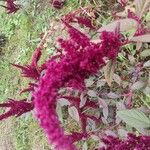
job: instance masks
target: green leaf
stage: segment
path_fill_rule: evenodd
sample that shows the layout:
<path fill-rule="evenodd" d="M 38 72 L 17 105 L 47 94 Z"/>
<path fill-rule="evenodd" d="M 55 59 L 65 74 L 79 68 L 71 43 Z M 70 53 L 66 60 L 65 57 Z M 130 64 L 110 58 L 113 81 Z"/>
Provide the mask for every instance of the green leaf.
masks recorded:
<path fill-rule="evenodd" d="M 97 97 L 97 95 L 96 91 L 92 90 L 88 90 L 87 94 L 91 97 Z"/>
<path fill-rule="evenodd" d="M 117 116 L 123 120 L 124 122 L 132 127 L 136 128 L 137 129 L 142 128 L 146 128 L 150 127 L 150 120 L 144 113 L 140 111 L 135 109 L 130 109 L 132 110 L 122 110 L 117 112 Z"/>
<path fill-rule="evenodd" d="M 58 98 L 58 103 L 59 103 L 61 107 L 70 105 L 70 104 L 69 100 L 64 98 L 60 98 L 59 100 Z"/>
<path fill-rule="evenodd" d="M 148 21 L 150 21 L 150 13 L 149 11 L 145 17 L 145 20 Z"/>

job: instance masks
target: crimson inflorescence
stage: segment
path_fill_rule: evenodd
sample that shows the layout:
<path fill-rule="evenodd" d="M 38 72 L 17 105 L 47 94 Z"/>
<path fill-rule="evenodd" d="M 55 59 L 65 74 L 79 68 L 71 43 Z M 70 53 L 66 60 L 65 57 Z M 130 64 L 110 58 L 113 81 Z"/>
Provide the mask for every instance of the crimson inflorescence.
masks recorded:
<path fill-rule="evenodd" d="M 6 9 L 9 14 L 12 13 L 16 13 L 19 9 L 20 6 L 16 4 L 15 3 L 16 0 L 6 0 L 6 6 L 1 6 L 5 8 L 6 8 Z"/>
<path fill-rule="evenodd" d="M 57 9 L 61 9 L 63 7 L 65 0 L 52 0 L 52 6 Z"/>
<path fill-rule="evenodd" d="M 149 150 L 150 148 L 150 136 L 137 136 L 130 133 L 131 134 L 128 134 L 127 138 L 123 140 L 119 139 L 118 137 L 108 136 L 102 139 L 102 140 L 104 143 L 106 145 L 98 150 Z"/>
<path fill-rule="evenodd" d="M 20 9 L 20 5 L 16 4 L 16 0 L 6 0 L 6 6 L 0 5 L 6 9 L 8 14 L 15 13 Z M 52 2 L 50 2 L 53 7 L 57 9 L 61 9 L 63 7 L 65 0 L 52 0 Z"/>
<path fill-rule="evenodd" d="M 0 120 L 7 118 L 11 116 L 17 116 L 17 117 L 22 115 L 23 114 L 32 110 L 33 110 L 34 106 L 33 102 L 27 102 L 27 101 L 26 99 L 18 101 L 17 100 L 9 99 L 9 101 L 5 103 L 1 104 L 0 103 L 0 107 L 3 107 L 10 108 L 8 112 L 5 113 L 0 116 Z"/>
<path fill-rule="evenodd" d="M 107 57 L 111 59 L 115 59 L 121 45 L 119 33 L 107 32 L 106 31 L 101 34 L 101 38 L 102 42 L 96 44 L 91 41 L 89 37 L 82 33 L 78 30 L 70 25 L 64 22 L 70 36 L 68 40 L 59 39 L 60 47 L 64 51 L 59 57 L 55 57 L 51 59 L 47 62 L 44 76 L 41 78 L 37 90 L 33 93 L 34 101 L 37 117 L 39 119 L 41 127 L 44 129 L 47 135 L 50 142 L 54 145 L 56 149 L 62 150 L 66 149 L 67 150 L 74 150 L 76 149 L 73 143 L 72 138 L 64 134 L 64 130 L 61 128 L 59 120 L 56 114 L 56 106 L 57 98 L 59 97 L 58 90 L 63 87 L 72 87 L 73 89 L 77 89 L 81 91 L 85 89 L 84 80 L 91 75 L 96 73 L 99 69 L 101 67 L 105 65 L 103 58 Z M 87 134 L 83 131 L 83 137 Z M 83 120 L 84 121 L 86 120 L 86 116 Z"/>

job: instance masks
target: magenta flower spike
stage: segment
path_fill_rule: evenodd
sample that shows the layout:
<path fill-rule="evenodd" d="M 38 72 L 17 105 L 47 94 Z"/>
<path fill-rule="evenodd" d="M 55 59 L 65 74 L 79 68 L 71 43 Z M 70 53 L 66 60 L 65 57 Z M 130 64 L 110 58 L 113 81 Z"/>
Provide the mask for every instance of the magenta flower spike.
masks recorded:
<path fill-rule="evenodd" d="M 98 71 L 100 67 L 104 66 L 103 57 L 107 57 L 113 59 L 118 55 L 120 45 L 121 45 L 119 33 L 107 32 L 103 32 L 101 36 L 102 42 L 97 44 L 91 42 L 91 40 L 86 35 L 70 25 L 68 23 L 64 22 L 67 29 L 70 37 L 66 40 L 60 39 L 59 41 L 61 48 L 66 52 L 61 54 L 61 58 L 56 56 L 51 59 L 46 64 L 46 68 L 44 76 L 40 78 L 40 82 L 39 82 L 37 90 L 33 93 L 36 115 L 39 121 L 41 126 L 44 130 L 48 138 L 50 143 L 54 145 L 56 150 L 74 150 L 78 149 L 73 145 L 74 140 L 82 137 L 82 134 L 76 134 L 72 136 L 65 135 L 64 129 L 62 128 L 58 117 L 56 111 L 56 107 L 57 97 L 59 97 L 58 90 L 63 87 L 72 87 L 73 89 L 77 89 L 81 91 L 85 88 L 84 80 L 92 74 L 94 74 Z M 86 116 L 81 115 L 82 121 L 86 121 Z M 93 107 L 97 107 L 90 103 L 85 104 Z M 92 119 L 96 120 L 97 119 L 90 116 L 88 116 Z M 85 128 L 85 123 L 81 125 Z M 73 101 L 75 100 L 71 99 L 73 103 Z M 75 104 L 78 106 L 78 103 Z"/>
<path fill-rule="evenodd" d="M 15 4 L 15 0 L 6 0 L 7 6 L 6 4 L 6 8 L 8 12 L 9 13 L 15 13 L 19 10 L 19 6 Z"/>
<path fill-rule="evenodd" d="M 114 150 L 149 150 L 150 148 L 150 136 L 137 136 L 130 133 L 131 134 L 128 134 L 127 138 L 123 140 L 119 139 L 118 137 L 108 136 L 103 138 L 102 141 L 103 141 L 105 145 L 106 146 L 99 149 L 100 150 L 111 150 L 109 149 Z"/>
<path fill-rule="evenodd" d="M 18 101 L 17 100 L 9 99 L 9 101 L 5 103 L 1 104 L 0 103 L 0 107 L 5 108 L 10 108 L 10 110 L 5 113 L 1 115 L 0 116 L 0 120 L 2 120 L 12 116 L 16 116 L 16 117 L 20 116 L 25 113 L 30 111 L 33 110 L 34 106 L 32 102 L 27 102 L 26 99 Z"/>
<path fill-rule="evenodd" d="M 15 64 L 11 64 L 14 66 L 20 69 L 21 69 L 22 73 L 22 76 L 25 77 L 32 79 L 37 80 L 39 79 L 40 75 L 38 71 L 34 66 L 35 65 L 29 65 L 23 66 Z"/>

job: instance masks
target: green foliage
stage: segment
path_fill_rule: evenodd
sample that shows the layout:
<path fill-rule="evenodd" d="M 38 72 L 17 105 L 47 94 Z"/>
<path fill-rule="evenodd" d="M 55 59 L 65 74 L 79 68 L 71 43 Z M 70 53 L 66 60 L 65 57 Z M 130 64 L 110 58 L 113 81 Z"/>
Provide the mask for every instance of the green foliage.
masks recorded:
<path fill-rule="evenodd" d="M 141 111 L 134 109 L 130 109 L 132 110 L 122 110 L 117 112 L 117 116 L 120 118 L 126 123 L 132 127 L 137 128 L 135 129 L 145 128 L 149 128 L 150 126 L 150 119 Z"/>

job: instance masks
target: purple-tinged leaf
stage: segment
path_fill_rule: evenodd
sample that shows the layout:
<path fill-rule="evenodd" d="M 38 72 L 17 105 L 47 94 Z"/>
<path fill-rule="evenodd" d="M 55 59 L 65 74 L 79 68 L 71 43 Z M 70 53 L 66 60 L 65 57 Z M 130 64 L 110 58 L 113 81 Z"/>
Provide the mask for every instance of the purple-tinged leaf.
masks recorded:
<path fill-rule="evenodd" d="M 80 101 L 79 108 L 81 108 L 85 106 L 87 99 L 87 97 L 85 97 L 85 94 L 81 93 L 80 97 Z"/>
<path fill-rule="evenodd" d="M 79 114 L 77 108 L 74 106 L 70 107 L 69 106 L 68 111 L 69 115 L 76 121 L 79 122 L 80 119 Z"/>
<path fill-rule="evenodd" d="M 108 106 L 105 100 L 101 98 L 98 98 L 98 103 L 100 108 L 104 108 L 108 107 Z"/>
<path fill-rule="evenodd" d="M 117 116 L 116 117 L 115 123 L 118 125 L 121 123 L 122 119 Z"/>
<path fill-rule="evenodd" d="M 85 83 L 86 87 L 91 87 L 93 85 L 94 81 L 94 80 L 91 76 L 89 79 L 85 79 Z"/>
<path fill-rule="evenodd" d="M 113 79 L 118 85 L 122 85 L 121 84 L 122 81 L 119 75 L 115 74 L 113 75 Z"/>
<path fill-rule="evenodd" d="M 117 110 L 125 110 L 126 109 L 125 105 L 123 101 L 120 101 L 116 103 Z"/>
<path fill-rule="evenodd" d="M 128 133 L 125 129 L 122 128 L 118 129 L 119 138 L 120 137 L 125 138 L 125 136 L 126 138 Z"/>
<path fill-rule="evenodd" d="M 128 58 L 131 64 L 133 65 L 135 62 L 136 61 L 134 56 L 130 55 L 128 55 Z"/>
<path fill-rule="evenodd" d="M 141 128 L 136 129 L 138 130 L 138 132 L 146 136 L 149 136 L 150 135 L 150 131 L 147 129 Z"/>
<path fill-rule="evenodd" d="M 90 90 L 86 93 L 91 97 L 97 97 L 97 93 L 93 90 Z"/>
<path fill-rule="evenodd" d="M 137 42 L 136 45 L 136 50 L 138 51 L 142 48 L 142 44 L 144 43 L 140 42 Z"/>
<path fill-rule="evenodd" d="M 94 120 L 90 118 L 87 118 L 87 122 L 86 131 L 94 131 L 96 128 L 96 124 Z"/>
<path fill-rule="evenodd" d="M 107 94 L 108 98 L 115 99 L 121 98 L 119 97 L 121 96 L 115 93 L 111 92 Z"/>
<path fill-rule="evenodd" d="M 106 135 L 109 136 L 117 137 L 117 135 L 111 130 L 107 129 L 105 132 Z"/>
<path fill-rule="evenodd" d="M 106 84 L 106 80 L 105 79 L 101 79 L 97 81 L 97 83 L 96 87 L 99 88 L 100 88 Z"/>
<path fill-rule="evenodd" d="M 131 87 L 131 89 L 135 91 L 135 90 L 139 90 L 143 88 L 145 86 L 145 82 L 141 81 L 138 81 L 134 83 Z"/>
<path fill-rule="evenodd" d="M 59 100 L 58 98 L 58 102 L 62 108 L 64 106 L 69 106 L 70 104 L 69 100 L 64 98 L 60 98 Z"/>
<path fill-rule="evenodd" d="M 134 42 L 150 42 L 150 34 L 144 34 L 146 35 L 141 35 L 132 37 L 130 40 Z"/>
<path fill-rule="evenodd" d="M 104 118 L 107 119 L 108 117 L 108 112 L 109 114 L 108 107 L 106 107 L 102 109 Z"/>
<path fill-rule="evenodd" d="M 103 117 L 101 117 L 103 123 L 107 125 L 108 123 L 108 121 Z"/>
<path fill-rule="evenodd" d="M 114 32 L 118 25 L 120 25 L 120 31 L 122 32 L 127 31 L 132 29 L 136 29 L 138 25 L 138 22 L 136 20 L 132 19 L 121 19 L 116 21 L 115 21 L 105 26 L 101 27 L 98 31 L 98 32 L 107 31 Z"/>
<path fill-rule="evenodd" d="M 148 106 L 142 105 L 141 107 L 137 108 L 140 112 L 141 111 L 146 114 L 150 114 L 150 109 L 148 108 L 146 107 Z M 150 98 L 150 97 L 149 96 L 149 98 Z M 146 99 L 145 98 L 145 100 L 146 100 Z"/>

